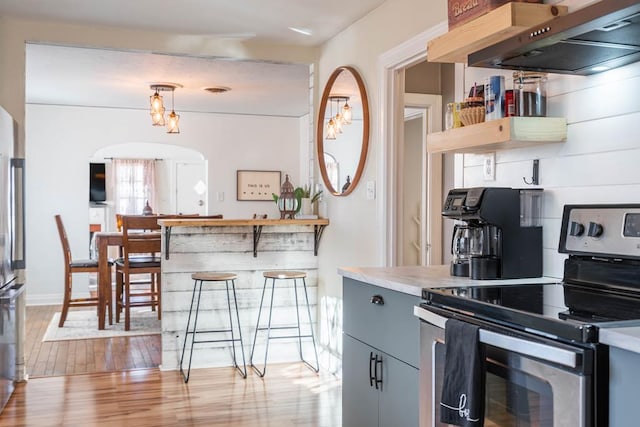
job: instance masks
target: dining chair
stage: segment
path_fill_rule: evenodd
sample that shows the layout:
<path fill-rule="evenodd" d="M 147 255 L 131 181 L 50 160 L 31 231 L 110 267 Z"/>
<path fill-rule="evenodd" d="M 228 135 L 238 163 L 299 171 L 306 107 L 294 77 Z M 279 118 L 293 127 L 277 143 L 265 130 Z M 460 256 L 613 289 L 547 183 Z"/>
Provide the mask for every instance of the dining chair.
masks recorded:
<path fill-rule="evenodd" d="M 63 251 L 65 272 L 64 295 L 63 304 L 59 322 L 59 327 L 63 327 L 70 307 L 75 307 L 98 306 L 98 297 L 73 298 L 73 294 L 72 277 L 74 273 L 98 273 L 98 261 L 95 259 L 85 259 L 73 260 L 68 239 L 64 225 L 60 215 L 58 214 L 55 219 Z M 110 266 L 113 264 L 109 261 Z"/>
<path fill-rule="evenodd" d="M 122 215 L 122 256 L 116 260 L 116 322 L 120 322 L 120 313 L 124 310 L 125 324 L 124 330 L 130 330 L 130 312 L 132 307 L 148 306 L 157 311 L 158 319 L 161 319 L 161 282 L 160 278 L 161 268 L 161 240 L 160 227 L 157 216 Z M 136 281 L 132 280 L 132 276 L 147 274 L 150 280 Z"/>

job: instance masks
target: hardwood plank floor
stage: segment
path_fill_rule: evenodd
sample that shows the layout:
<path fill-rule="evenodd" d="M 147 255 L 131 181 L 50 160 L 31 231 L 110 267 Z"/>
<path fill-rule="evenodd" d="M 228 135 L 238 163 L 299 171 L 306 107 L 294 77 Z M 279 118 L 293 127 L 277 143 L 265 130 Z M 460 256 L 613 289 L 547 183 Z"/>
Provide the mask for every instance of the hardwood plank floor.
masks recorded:
<path fill-rule="evenodd" d="M 163 372 L 158 369 L 148 369 L 56 377 L 36 378 L 20 384 L 0 417 L 0 426 L 134 426 L 138 427 L 159 426 L 306 426 L 336 427 L 341 425 L 341 383 L 334 376 L 323 374 L 317 375 L 301 363 L 288 364 L 272 364 L 266 377 L 262 379 L 252 372 L 244 379 L 232 368 L 193 369 L 188 385 L 184 383 L 178 371 Z"/>
<path fill-rule="evenodd" d="M 28 375 L 32 378 L 48 376 L 68 375 L 85 373 L 108 372 L 157 367 L 161 360 L 161 335 L 152 335 L 65 341 L 43 342 L 42 339 L 54 313 L 61 311 L 61 306 L 31 306 L 27 307 L 25 355 Z"/>
<path fill-rule="evenodd" d="M 0 426 L 113 426 L 134 425 L 138 427 L 159 426 L 245 426 L 249 427 L 276 426 L 309 426 L 332 427 L 341 426 L 341 381 L 332 375 L 314 373 L 301 363 L 269 365 L 269 372 L 265 378 L 259 378 L 250 368 L 247 379 L 243 379 L 230 367 L 192 370 L 189 383 L 185 384 L 180 373 L 175 371 L 161 372 L 157 367 L 160 360 L 160 335 L 152 336 L 54 342 L 41 342 L 47 326 L 59 306 L 27 307 L 27 339 L 25 343 L 29 381 L 18 384 L 15 392 L 0 416 Z"/>

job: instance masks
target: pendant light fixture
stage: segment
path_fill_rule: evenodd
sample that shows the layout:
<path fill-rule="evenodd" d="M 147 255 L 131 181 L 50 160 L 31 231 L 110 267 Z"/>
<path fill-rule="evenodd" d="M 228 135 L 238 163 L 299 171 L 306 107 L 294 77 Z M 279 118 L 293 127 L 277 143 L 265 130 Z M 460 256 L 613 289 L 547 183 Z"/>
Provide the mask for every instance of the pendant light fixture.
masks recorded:
<path fill-rule="evenodd" d="M 344 124 L 348 125 L 352 123 L 352 112 L 351 108 L 348 103 L 349 99 L 349 97 L 345 97 L 345 104 L 342 109 L 342 118 L 343 124 Z"/>
<path fill-rule="evenodd" d="M 332 111 L 333 111 L 333 102 L 331 96 L 329 97 L 330 117 L 330 118 L 327 124 L 326 129 L 326 134 L 325 139 L 330 140 L 335 140 L 336 138 L 336 127 Z"/>
<path fill-rule="evenodd" d="M 180 116 L 179 115 L 175 113 L 174 106 L 174 91 L 172 91 L 172 110 L 170 114 L 169 115 L 167 125 L 167 133 L 173 134 L 177 134 L 180 133 L 179 127 L 178 126 L 180 118 Z"/>
<path fill-rule="evenodd" d="M 174 112 L 174 93 L 176 88 L 182 88 L 182 85 L 174 83 L 151 83 L 149 88 L 155 92 L 150 98 L 150 113 L 153 126 L 165 126 L 165 110 L 163 99 L 159 92 L 167 91 L 171 91 L 172 97 L 172 110 L 167 119 L 166 125 L 167 127 L 167 133 L 179 133 L 178 123 L 180 116 Z"/>
<path fill-rule="evenodd" d="M 150 113 L 152 120 L 152 126 L 164 126 L 164 115 L 165 109 L 163 103 L 163 98 L 156 89 L 154 94 L 150 98 L 151 109 Z"/>
<path fill-rule="evenodd" d="M 330 111 L 330 118 L 327 124 L 327 135 L 324 139 L 331 140 L 336 139 L 337 134 L 343 133 L 342 126 L 346 124 L 351 124 L 351 109 L 348 105 L 349 96 L 340 95 L 329 95 L 328 100 Z M 336 105 L 337 114 L 333 117 L 333 103 L 337 104 Z M 345 104 L 341 109 L 340 104 L 343 101 Z"/>

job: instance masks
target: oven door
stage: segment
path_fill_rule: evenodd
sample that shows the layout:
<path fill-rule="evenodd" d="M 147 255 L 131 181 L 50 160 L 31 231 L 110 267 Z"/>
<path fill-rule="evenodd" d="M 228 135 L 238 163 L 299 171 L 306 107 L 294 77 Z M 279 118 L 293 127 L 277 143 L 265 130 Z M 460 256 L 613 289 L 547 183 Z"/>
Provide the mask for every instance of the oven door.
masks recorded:
<path fill-rule="evenodd" d="M 534 426 L 538 427 L 593 426 L 590 417 L 590 395 L 592 376 L 584 373 L 582 368 L 587 358 L 582 348 L 573 350 L 565 345 L 555 345 L 527 339 L 523 336 L 513 336 L 482 328 L 480 332 L 480 342 L 486 346 L 485 426 Z M 420 427 L 445 426 L 440 421 L 440 397 L 443 383 L 444 363 L 444 325 L 447 318 L 421 307 L 415 307 L 414 313 L 421 319 L 420 335 L 421 345 L 420 372 Z"/>

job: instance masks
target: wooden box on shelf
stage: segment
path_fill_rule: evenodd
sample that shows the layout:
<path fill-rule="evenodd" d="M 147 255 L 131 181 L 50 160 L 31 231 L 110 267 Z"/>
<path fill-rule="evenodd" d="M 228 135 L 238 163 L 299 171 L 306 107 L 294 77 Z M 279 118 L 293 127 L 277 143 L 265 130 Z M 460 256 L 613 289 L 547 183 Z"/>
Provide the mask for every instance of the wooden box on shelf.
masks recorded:
<path fill-rule="evenodd" d="M 559 142 L 565 141 L 567 132 L 566 118 L 546 117 L 509 117 L 501 119 L 488 121 L 468 126 L 427 134 L 427 151 L 431 153 L 445 152 L 478 153 L 500 149 L 518 148 L 546 143 Z"/>
<path fill-rule="evenodd" d="M 448 0 L 448 25 L 450 30 L 461 25 L 466 22 L 483 15 L 511 1 L 517 2 L 534 3 L 542 3 L 542 0 Z"/>
<path fill-rule="evenodd" d="M 506 39 L 533 26 L 537 25 L 559 16 L 566 14 L 568 10 L 567 6 L 530 3 L 509 2 L 483 15 L 471 20 L 428 42 L 427 51 L 427 60 L 431 62 L 456 63 L 467 63 L 467 56 L 471 53 Z"/>

